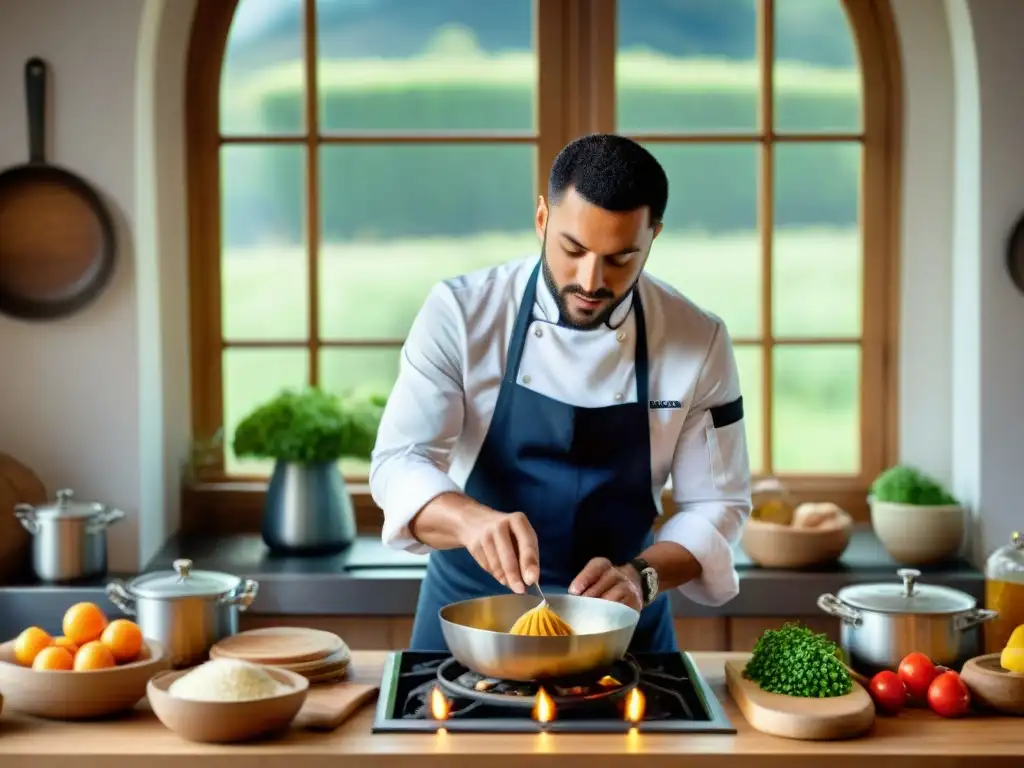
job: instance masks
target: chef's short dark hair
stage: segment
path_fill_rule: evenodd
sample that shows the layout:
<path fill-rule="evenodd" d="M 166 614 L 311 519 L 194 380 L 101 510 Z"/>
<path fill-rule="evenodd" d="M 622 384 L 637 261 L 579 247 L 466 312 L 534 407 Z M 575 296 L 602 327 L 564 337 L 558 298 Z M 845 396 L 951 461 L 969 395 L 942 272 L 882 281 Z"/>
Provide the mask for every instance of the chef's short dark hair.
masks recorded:
<path fill-rule="evenodd" d="M 645 206 L 649 208 L 652 225 L 661 222 L 666 208 L 668 195 L 668 181 L 664 169 L 651 153 L 635 141 L 613 134 L 592 134 L 578 138 L 564 147 L 555 159 L 550 173 L 548 195 L 551 203 L 558 203 L 570 187 L 590 203 L 606 210 L 619 212 L 636 210 Z"/>

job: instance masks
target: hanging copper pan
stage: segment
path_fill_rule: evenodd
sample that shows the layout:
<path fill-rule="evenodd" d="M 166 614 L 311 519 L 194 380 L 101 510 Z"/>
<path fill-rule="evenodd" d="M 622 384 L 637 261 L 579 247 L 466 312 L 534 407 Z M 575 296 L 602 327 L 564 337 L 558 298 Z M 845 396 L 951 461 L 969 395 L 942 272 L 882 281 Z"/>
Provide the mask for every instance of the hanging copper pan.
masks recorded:
<path fill-rule="evenodd" d="M 45 145 L 46 63 L 33 57 L 25 65 L 25 78 L 29 136 L 29 162 L 0 172 L 0 313 L 24 319 L 51 319 L 75 313 L 94 299 L 108 284 L 114 270 L 115 250 L 114 226 L 110 213 L 93 187 L 76 175 L 46 161 Z"/>

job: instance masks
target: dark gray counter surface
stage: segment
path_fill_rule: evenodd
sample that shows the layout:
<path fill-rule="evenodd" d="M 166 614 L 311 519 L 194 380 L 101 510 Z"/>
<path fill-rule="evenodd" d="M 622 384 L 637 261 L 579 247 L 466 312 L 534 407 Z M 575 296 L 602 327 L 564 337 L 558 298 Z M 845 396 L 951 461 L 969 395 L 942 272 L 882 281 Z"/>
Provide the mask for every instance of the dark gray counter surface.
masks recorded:
<path fill-rule="evenodd" d="M 226 537 L 172 537 L 143 571 L 169 570 L 175 558 L 191 558 L 196 569 L 221 571 L 259 581 L 259 594 L 249 611 L 262 614 L 292 614 L 413 616 L 427 557 L 388 549 L 376 537 L 361 537 L 345 552 L 331 556 L 305 557 L 275 557 L 270 555 L 257 534 Z M 898 565 L 887 555 L 868 526 L 858 529 L 841 560 L 831 566 L 801 571 L 764 569 L 754 566 L 738 546 L 735 553 L 740 579 L 740 594 L 724 606 L 712 607 L 695 604 L 676 592 L 671 593 L 673 612 L 678 617 L 791 617 L 820 615 L 816 602 L 819 594 L 838 591 L 845 585 L 862 582 L 897 581 Z M 105 578 L 74 587 L 42 586 L 27 578 L 0 588 L 0 636 L 10 636 L 9 623 L 20 629 L 31 616 L 61 616 L 68 605 L 77 600 L 92 600 L 106 606 L 115 616 L 121 612 L 104 597 Z M 983 595 L 983 573 L 966 561 L 958 560 L 941 566 L 921 568 L 921 582 L 946 585 L 966 592 L 981 602 Z M 134 574 L 112 574 L 110 578 L 130 579 Z"/>

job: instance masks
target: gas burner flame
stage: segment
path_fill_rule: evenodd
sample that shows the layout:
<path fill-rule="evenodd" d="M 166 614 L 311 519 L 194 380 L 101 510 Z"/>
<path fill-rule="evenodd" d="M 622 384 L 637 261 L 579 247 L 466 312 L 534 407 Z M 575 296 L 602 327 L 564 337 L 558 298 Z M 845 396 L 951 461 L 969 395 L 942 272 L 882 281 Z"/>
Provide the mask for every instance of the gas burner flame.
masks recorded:
<path fill-rule="evenodd" d="M 449 703 L 439 688 L 435 687 L 431 692 L 430 697 L 430 709 L 433 719 L 441 721 L 448 719 L 450 708 Z"/>
<path fill-rule="evenodd" d="M 645 698 L 642 692 L 637 688 L 633 688 L 627 695 L 625 703 L 625 719 L 630 722 L 635 724 L 643 720 L 645 712 Z"/>
<path fill-rule="evenodd" d="M 537 693 L 535 706 L 532 711 L 532 716 L 534 720 L 540 723 L 547 723 L 554 719 L 556 710 L 554 702 L 544 689 L 540 688 Z"/>

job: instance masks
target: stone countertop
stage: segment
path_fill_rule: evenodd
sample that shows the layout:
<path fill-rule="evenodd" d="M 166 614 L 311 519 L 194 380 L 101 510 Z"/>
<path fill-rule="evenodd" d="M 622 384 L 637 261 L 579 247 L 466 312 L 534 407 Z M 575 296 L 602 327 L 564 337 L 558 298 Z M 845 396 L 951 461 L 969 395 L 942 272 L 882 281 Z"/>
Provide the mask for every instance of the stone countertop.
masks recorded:
<path fill-rule="evenodd" d="M 259 581 L 259 594 L 249 611 L 259 614 L 291 614 L 413 616 L 427 557 L 388 549 L 375 537 L 361 536 L 344 553 L 311 557 L 282 557 L 269 554 L 258 534 L 221 537 L 192 537 L 177 535 L 169 539 L 143 571 L 168 570 L 176 558 L 190 558 L 197 569 L 222 571 Z M 740 595 L 722 607 L 696 605 L 677 592 L 671 594 L 673 612 L 676 617 L 789 617 L 818 615 L 817 599 L 822 593 L 835 592 L 852 582 L 897 581 L 898 564 L 890 558 L 867 525 L 858 528 L 841 560 L 826 567 L 801 570 L 766 569 L 754 566 L 738 546 L 734 552 L 740 577 Z M 0 614 L 23 614 L 31 607 L 54 601 L 57 616 L 66 607 L 70 591 L 81 598 L 100 601 L 116 612 L 103 593 L 108 580 L 133 576 L 112 574 L 110 579 L 101 579 L 75 587 L 41 586 L 28 578 L 0 589 Z M 965 560 L 957 560 L 941 566 L 923 567 L 921 581 L 960 589 L 983 601 L 984 574 Z"/>

